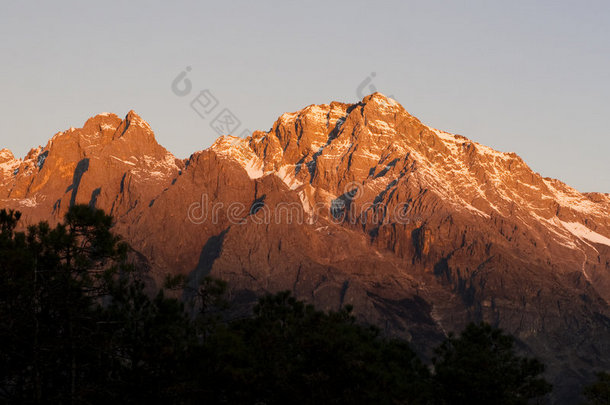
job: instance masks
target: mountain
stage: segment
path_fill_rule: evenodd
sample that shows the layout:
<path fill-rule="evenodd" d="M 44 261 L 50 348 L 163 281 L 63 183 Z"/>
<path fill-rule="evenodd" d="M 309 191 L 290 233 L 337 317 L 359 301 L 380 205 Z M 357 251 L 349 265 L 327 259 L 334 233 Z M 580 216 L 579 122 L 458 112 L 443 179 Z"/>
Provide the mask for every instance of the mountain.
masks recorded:
<path fill-rule="evenodd" d="M 32 149 L 24 159 L 16 159 L 8 149 L 0 151 L 0 205 L 22 211 L 26 225 L 40 220 L 59 221 L 71 203 L 86 203 L 103 209 L 115 216 L 117 229 L 138 253 L 138 258 L 158 283 L 168 274 L 189 274 L 194 281 L 208 274 L 228 280 L 237 306 L 247 308 L 258 294 L 287 289 L 322 309 L 336 309 L 350 303 L 359 318 L 375 324 L 388 334 L 405 337 L 424 355 L 450 331 L 459 331 L 470 321 L 487 321 L 515 335 L 522 344 L 521 351 L 542 358 L 555 385 L 555 402 L 575 403 L 579 385 L 598 369 L 610 369 L 610 194 L 579 192 L 557 180 L 540 177 L 516 154 L 499 152 L 460 136 L 426 126 L 393 100 L 376 92 L 355 104 L 334 103 L 312 106 L 280 116 L 269 131 L 255 131 L 250 138 L 221 137 L 210 147 L 181 161 L 157 143 L 149 125 L 131 110 L 123 120 L 113 114 L 100 114 L 88 120 L 82 128 L 57 133 L 46 146 Z"/>

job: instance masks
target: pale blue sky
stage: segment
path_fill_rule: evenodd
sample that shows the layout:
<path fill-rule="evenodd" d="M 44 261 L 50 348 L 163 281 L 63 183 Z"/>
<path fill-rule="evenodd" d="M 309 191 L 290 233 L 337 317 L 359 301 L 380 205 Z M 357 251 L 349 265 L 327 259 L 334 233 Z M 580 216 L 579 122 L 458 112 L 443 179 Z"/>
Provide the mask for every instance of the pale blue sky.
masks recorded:
<path fill-rule="evenodd" d="M 610 1 L 348 1 L 342 2 L 292 1 L 104 2 L 62 1 L 33 3 L 3 0 L 0 6 L 0 79 L 1 99 L 0 147 L 7 147 L 20 157 L 58 131 L 82 125 L 87 118 L 105 110 L 123 116 L 132 108 L 151 124 L 159 142 L 181 158 L 209 146 L 217 136 L 209 125 L 212 117 L 202 119 L 188 105 L 200 90 L 209 89 L 219 102 L 219 108 L 229 108 L 242 122 L 242 128 L 267 130 L 281 113 L 332 100 L 356 102 L 358 85 L 375 71 L 372 83 L 380 92 L 394 96 L 408 111 L 433 127 L 460 134 L 500 150 L 517 152 L 541 175 L 558 178 L 582 191 L 610 191 Z M 187 66 L 192 67 L 188 76 L 194 89 L 189 96 L 179 97 L 171 91 L 171 81 Z"/>

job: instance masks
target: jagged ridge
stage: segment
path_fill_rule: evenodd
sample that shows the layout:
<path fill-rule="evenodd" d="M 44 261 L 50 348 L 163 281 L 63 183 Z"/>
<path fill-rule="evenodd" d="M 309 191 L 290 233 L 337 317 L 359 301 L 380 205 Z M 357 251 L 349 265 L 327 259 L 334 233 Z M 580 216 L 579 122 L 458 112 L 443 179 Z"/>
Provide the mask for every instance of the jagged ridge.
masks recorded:
<path fill-rule="evenodd" d="M 468 320 L 485 320 L 506 328 L 546 361 L 555 380 L 562 382 L 558 396 L 573 393 L 573 381 L 584 378 L 591 364 L 608 367 L 610 279 L 610 196 L 603 194 L 582 194 L 558 181 L 536 175 L 517 155 L 498 152 L 463 137 L 427 127 L 393 100 L 376 93 L 355 104 L 312 105 L 294 113 L 283 114 L 268 132 L 257 131 L 250 138 L 220 137 L 213 146 L 182 161 L 157 144 L 150 126 L 132 111 L 122 120 L 114 114 L 102 114 L 88 120 L 82 128 L 57 133 L 45 147 L 34 149 L 22 160 L 14 158 L 8 150 L 0 150 L 0 198 L 4 207 L 21 209 L 28 222 L 59 219 L 71 203 L 88 203 L 105 209 L 117 218 L 117 228 L 146 261 L 157 281 L 167 272 L 189 274 L 196 278 L 208 273 L 228 279 L 237 302 L 251 303 L 253 293 L 287 289 L 327 310 L 351 303 L 359 317 L 379 325 L 388 333 L 404 336 L 422 351 L 449 330 L 460 330 Z M 267 216 L 283 204 L 298 210 L 278 218 Z"/>

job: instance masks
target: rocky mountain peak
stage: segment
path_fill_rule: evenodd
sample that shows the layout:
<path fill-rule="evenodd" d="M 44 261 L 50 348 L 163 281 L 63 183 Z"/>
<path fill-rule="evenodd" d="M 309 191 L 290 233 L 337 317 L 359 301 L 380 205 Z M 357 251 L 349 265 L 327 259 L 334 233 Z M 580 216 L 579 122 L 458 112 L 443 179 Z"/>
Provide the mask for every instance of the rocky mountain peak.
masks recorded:
<path fill-rule="evenodd" d="M 13 154 L 12 151 L 6 148 L 4 148 L 0 150 L 0 163 L 15 159 Z"/>
<path fill-rule="evenodd" d="M 0 181 L 4 182 L 3 181 L 13 175 L 14 171 L 19 167 L 20 161 L 14 157 L 13 152 L 5 148 L 0 150 Z"/>
<path fill-rule="evenodd" d="M 111 113 L 101 113 L 88 119 L 83 126 L 82 130 L 91 131 L 103 131 L 116 130 L 116 129 L 122 120 L 115 114 Z"/>
<path fill-rule="evenodd" d="M 406 112 L 406 110 L 395 100 L 379 92 L 376 92 L 366 96 L 362 99 L 361 104 L 375 110 L 387 112 Z"/>
<path fill-rule="evenodd" d="M 83 158 L 87 155 L 96 154 L 112 145 L 111 149 L 122 149 L 134 155 L 144 154 L 160 148 L 164 150 L 156 141 L 152 130 L 147 122 L 132 110 L 122 119 L 112 113 L 102 113 L 87 119 L 82 128 L 73 128 L 57 133 L 49 142 L 44 149 L 51 154 L 57 154 L 70 155 L 70 159 L 75 159 L 77 154 Z M 113 143 L 120 140 L 118 144 Z"/>
<path fill-rule="evenodd" d="M 122 203 L 126 210 L 137 204 L 138 200 L 117 200 L 117 196 L 127 187 L 144 189 L 143 195 L 147 196 L 170 181 L 184 164 L 156 142 L 154 135 L 149 125 L 132 110 L 122 120 L 116 114 L 102 113 L 88 119 L 81 128 L 72 128 L 55 134 L 45 146 L 32 149 L 23 160 L 13 160 L 6 152 L 6 162 L 0 162 L 3 176 L 0 198 L 27 200 L 32 206 L 52 207 L 52 213 L 59 218 L 71 204 L 79 202 L 92 203 L 114 201 L 117 209 Z"/>
<path fill-rule="evenodd" d="M 132 110 L 123 118 L 107 113 L 92 117 L 79 129 L 71 128 L 55 135 L 46 146 L 33 149 L 23 160 L 15 159 L 8 150 L 0 150 L 0 201 L 4 207 L 22 210 L 26 221 L 59 220 L 70 204 L 83 203 L 102 208 L 116 218 L 116 229 L 149 265 L 152 278 L 160 282 L 168 272 L 199 277 L 209 274 L 228 280 L 235 296 L 247 300 L 259 293 L 289 289 L 323 309 L 337 309 L 352 303 L 356 315 L 422 346 L 446 331 L 459 330 L 468 322 L 486 320 L 510 331 L 547 362 L 558 386 L 595 364 L 608 369 L 608 328 L 610 293 L 610 195 L 595 193 L 583 194 L 559 181 L 539 176 L 515 153 L 503 153 L 463 137 L 426 126 L 394 100 L 376 92 L 353 104 L 335 102 L 311 106 L 279 116 L 269 131 L 257 131 L 247 138 L 222 136 L 209 149 L 192 154 L 187 165 L 156 143 L 151 127 Z"/>
<path fill-rule="evenodd" d="M 574 238 L 574 229 L 565 228 L 563 222 L 584 221 L 583 215 L 596 215 L 598 220 L 596 229 L 604 234 L 610 233 L 610 223 L 607 206 L 602 198 L 593 199 L 556 180 L 544 179 L 536 173 L 516 154 L 500 152 L 462 136 L 446 132 L 427 126 L 406 111 L 397 101 L 375 92 L 356 104 L 335 103 L 311 105 L 295 112 L 281 114 L 269 132 L 256 131 L 250 138 L 242 139 L 226 137 L 219 139 L 211 149 L 221 158 L 236 161 L 252 179 L 273 175 L 279 177 L 288 188 L 305 193 L 305 187 L 323 192 L 327 205 L 334 199 L 345 198 L 346 187 L 359 187 L 370 203 L 391 203 L 387 199 L 406 189 L 416 194 L 423 190 L 439 199 L 438 208 L 488 220 L 497 216 L 518 215 L 549 227 L 562 238 Z M 306 206 L 312 206 L 317 201 L 305 201 Z"/>
<path fill-rule="evenodd" d="M 129 126 L 136 126 L 147 130 L 152 132 L 150 125 L 137 114 L 134 110 L 130 110 L 127 114 L 124 119 L 124 122 Z"/>
<path fill-rule="evenodd" d="M 156 143 L 155 137 L 150 125 L 145 121 L 134 111 L 130 110 L 120 124 L 114 134 L 113 138 L 125 138 L 125 140 L 131 140 L 142 143 Z"/>

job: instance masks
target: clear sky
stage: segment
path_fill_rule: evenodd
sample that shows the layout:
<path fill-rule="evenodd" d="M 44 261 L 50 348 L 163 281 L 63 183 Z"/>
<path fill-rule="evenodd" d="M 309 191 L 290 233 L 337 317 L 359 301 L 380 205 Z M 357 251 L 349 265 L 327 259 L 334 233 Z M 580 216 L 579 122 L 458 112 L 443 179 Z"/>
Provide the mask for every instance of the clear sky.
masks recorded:
<path fill-rule="evenodd" d="M 57 131 L 81 126 L 89 116 L 108 111 L 123 116 L 132 108 L 151 124 L 160 143 L 181 158 L 209 146 L 218 135 L 209 125 L 218 111 L 227 107 L 242 123 L 238 130 L 268 129 L 281 113 L 332 101 L 354 102 L 371 88 L 393 96 L 411 113 L 430 126 L 463 135 L 500 150 L 517 152 L 540 174 L 559 179 L 582 191 L 610 192 L 610 1 L 288 1 L 98 2 L 74 1 L 32 2 L 3 0 L 0 6 L 0 112 L 0 144 L 21 157 L 32 147 L 42 145 Z M 206 88 L 219 103 L 209 116 L 200 117 L 189 105 Z M 172 81 L 189 65 L 192 91 L 184 97 L 172 92 Z"/>

